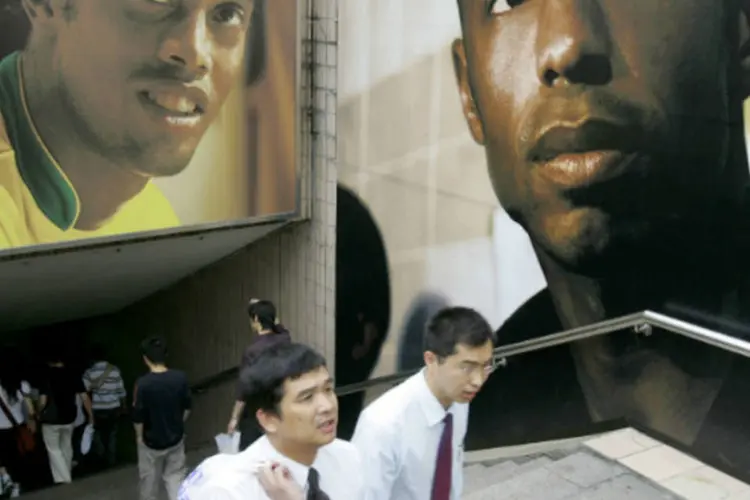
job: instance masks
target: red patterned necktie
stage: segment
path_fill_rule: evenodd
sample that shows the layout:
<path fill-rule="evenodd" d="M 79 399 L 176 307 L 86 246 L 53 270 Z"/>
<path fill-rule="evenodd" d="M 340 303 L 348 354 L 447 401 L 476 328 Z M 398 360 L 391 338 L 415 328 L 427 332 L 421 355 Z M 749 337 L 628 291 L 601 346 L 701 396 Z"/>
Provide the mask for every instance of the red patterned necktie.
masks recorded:
<path fill-rule="evenodd" d="M 443 420 L 444 426 L 438 448 L 431 500 L 450 500 L 451 483 L 452 475 L 452 443 L 453 429 L 452 414 L 448 412 Z"/>

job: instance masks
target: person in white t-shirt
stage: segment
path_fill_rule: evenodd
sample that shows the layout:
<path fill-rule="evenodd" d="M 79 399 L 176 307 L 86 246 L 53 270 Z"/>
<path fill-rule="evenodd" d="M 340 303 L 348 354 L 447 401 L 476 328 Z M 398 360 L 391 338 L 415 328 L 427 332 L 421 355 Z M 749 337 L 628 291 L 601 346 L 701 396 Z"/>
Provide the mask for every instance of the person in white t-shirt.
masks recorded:
<path fill-rule="evenodd" d="M 36 431 L 33 404 L 30 399 L 31 388 L 28 382 L 22 380 L 16 363 L 3 354 L 0 358 L 0 493 L 6 491 L 18 496 L 20 488 L 30 479 L 18 450 L 15 427 L 26 425 L 34 432 Z"/>
<path fill-rule="evenodd" d="M 178 500 L 362 500 L 362 479 L 361 460 L 357 451 L 350 443 L 337 439 L 338 407 L 332 379 L 323 357 L 308 346 L 296 343 L 274 345 L 263 352 L 253 364 L 243 367 L 240 378 L 247 407 L 253 411 L 265 433 L 244 451 L 234 455 L 220 455 L 207 459 L 184 481 Z"/>

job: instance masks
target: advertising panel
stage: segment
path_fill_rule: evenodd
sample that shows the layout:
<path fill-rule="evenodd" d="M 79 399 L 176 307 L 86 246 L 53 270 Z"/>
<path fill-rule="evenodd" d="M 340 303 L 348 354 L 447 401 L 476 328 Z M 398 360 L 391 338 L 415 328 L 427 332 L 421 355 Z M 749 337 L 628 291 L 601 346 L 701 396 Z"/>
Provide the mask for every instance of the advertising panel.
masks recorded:
<path fill-rule="evenodd" d="M 363 358 L 362 345 L 378 351 L 365 378 L 422 366 L 421 336 L 430 314 L 447 305 L 466 305 L 481 311 L 497 329 L 497 345 L 514 343 L 648 309 L 739 336 L 748 335 L 748 166 L 742 108 L 748 95 L 749 22 L 745 2 L 684 0 L 511 1 L 507 0 L 377 0 L 342 3 L 340 20 L 339 180 L 370 211 L 384 250 L 390 294 L 388 311 L 384 329 L 363 321 L 351 349 L 337 352 L 337 367 Z M 728 417 L 727 401 L 743 399 L 745 358 L 658 330 L 648 338 L 622 332 L 511 358 L 507 368 L 495 372 L 472 404 L 467 449 L 489 448 L 588 433 L 607 423 L 628 421 L 725 465 L 750 471 L 745 454 L 750 426 Z M 340 321 L 363 314 L 365 308 L 337 311 Z"/>
<path fill-rule="evenodd" d="M 139 232 L 247 223 L 248 218 L 291 215 L 297 211 L 297 84 L 299 45 L 299 13 L 296 0 L 269 2 L 263 0 L 159 2 L 148 0 L 85 1 L 29 0 L 0 0 L 0 251 L 100 237 L 118 237 Z"/>

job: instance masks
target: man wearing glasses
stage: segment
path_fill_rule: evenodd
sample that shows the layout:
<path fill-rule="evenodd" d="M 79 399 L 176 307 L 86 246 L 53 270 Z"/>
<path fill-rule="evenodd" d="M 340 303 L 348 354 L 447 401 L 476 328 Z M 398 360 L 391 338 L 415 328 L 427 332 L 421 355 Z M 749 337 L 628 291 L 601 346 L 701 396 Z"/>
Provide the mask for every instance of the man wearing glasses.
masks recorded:
<path fill-rule="evenodd" d="M 360 415 L 352 441 L 362 454 L 365 489 L 363 500 L 458 500 L 462 495 L 463 442 L 467 429 L 469 404 L 485 382 L 493 367 L 493 331 L 487 321 L 475 310 L 460 307 L 442 309 L 431 320 L 424 335 L 423 346 L 425 367 L 418 373 L 383 395 L 366 408 Z"/>

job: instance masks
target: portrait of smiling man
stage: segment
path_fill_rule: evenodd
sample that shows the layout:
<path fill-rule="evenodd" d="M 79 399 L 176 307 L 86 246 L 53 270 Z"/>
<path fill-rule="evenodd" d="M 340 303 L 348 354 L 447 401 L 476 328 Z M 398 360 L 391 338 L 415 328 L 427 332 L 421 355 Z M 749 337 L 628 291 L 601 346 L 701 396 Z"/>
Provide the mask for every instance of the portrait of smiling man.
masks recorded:
<path fill-rule="evenodd" d="M 31 31 L 24 49 L 4 57 L 0 65 L 0 248 L 173 227 L 180 224 L 172 208 L 150 179 L 178 174 L 188 165 L 202 138 L 244 70 L 246 42 L 255 0 L 16 0 L 31 21 Z"/>
<path fill-rule="evenodd" d="M 500 328 L 499 341 L 506 344 L 582 326 L 643 309 L 655 310 L 736 335 L 748 335 L 748 164 L 744 138 L 743 103 L 749 94 L 747 1 L 651 0 L 458 0 L 463 37 L 453 43 L 453 61 L 464 113 L 473 139 L 485 149 L 490 179 L 502 207 L 528 233 L 548 287 L 528 301 Z M 726 402 L 738 396 L 732 381 L 747 377 L 747 364 L 719 350 L 671 334 L 659 333 L 647 339 L 621 334 L 598 337 L 511 360 L 506 373 L 492 377 L 474 403 L 468 440 L 486 440 L 488 429 L 496 429 L 495 445 L 545 438 L 586 425 L 626 418 L 687 445 L 711 449 L 733 466 L 749 436 L 747 425 L 726 420 Z M 722 420 L 727 429 L 721 435 L 715 422 Z M 491 410 L 502 397 L 504 410 Z"/>

